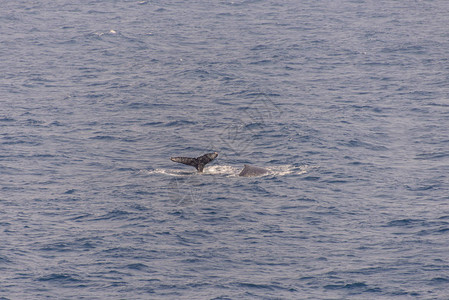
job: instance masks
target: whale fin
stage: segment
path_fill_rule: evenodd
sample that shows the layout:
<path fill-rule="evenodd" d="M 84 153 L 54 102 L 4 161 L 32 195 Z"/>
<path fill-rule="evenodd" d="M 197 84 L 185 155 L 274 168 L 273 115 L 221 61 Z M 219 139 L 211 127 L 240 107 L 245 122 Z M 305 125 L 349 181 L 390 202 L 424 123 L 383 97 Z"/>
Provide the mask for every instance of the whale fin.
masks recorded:
<path fill-rule="evenodd" d="M 195 167 L 198 171 L 199 172 L 203 172 L 204 166 L 208 163 L 215 159 L 218 155 L 218 154 L 219 153 L 216 152 L 212 153 L 208 153 L 196 158 L 180 157 L 172 157 L 170 158 L 172 161 L 188 165 Z"/>

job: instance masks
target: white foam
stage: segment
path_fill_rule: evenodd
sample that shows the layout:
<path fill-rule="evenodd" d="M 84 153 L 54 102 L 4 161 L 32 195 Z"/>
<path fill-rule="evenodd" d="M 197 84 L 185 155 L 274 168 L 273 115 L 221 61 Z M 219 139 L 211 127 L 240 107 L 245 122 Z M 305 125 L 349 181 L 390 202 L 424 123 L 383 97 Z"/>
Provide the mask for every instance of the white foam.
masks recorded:
<path fill-rule="evenodd" d="M 152 174 L 159 174 L 173 176 L 187 176 L 196 174 L 198 172 L 192 170 L 192 171 L 181 170 L 177 169 L 156 169 L 154 170 L 142 170 L 138 173 L 144 173 L 149 175 Z"/>
<path fill-rule="evenodd" d="M 301 175 L 307 173 L 310 169 L 317 168 L 317 166 L 301 165 L 302 166 L 286 165 L 282 165 L 278 166 L 264 166 L 270 172 L 262 176 L 268 176 L 272 175 L 277 176 L 284 176 L 292 174 L 297 175 Z M 204 169 L 203 174 L 208 175 L 222 175 L 230 177 L 236 177 L 242 170 L 244 166 L 236 167 L 228 165 L 213 165 L 211 166 L 206 166 Z M 153 170 L 142 170 L 138 173 L 151 174 L 159 174 L 171 176 L 189 176 L 196 175 L 197 171 L 193 169 L 189 170 L 172 169 L 162 169 L 158 168 Z"/>
<path fill-rule="evenodd" d="M 278 166 L 268 167 L 267 168 L 271 173 L 273 175 L 280 176 L 291 175 L 289 174 L 299 175 L 307 173 L 308 167 L 307 165 L 298 166 L 290 165 L 282 165 Z"/>
<path fill-rule="evenodd" d="M 213 165 L 215 166 L 210 166 L 205 168 L 204 171 L 205 174 L 213 174 L 233 176 L 238 175 L 238 172 L 240 172 L 240 169 L 232 166 L 226 165 Z"/>

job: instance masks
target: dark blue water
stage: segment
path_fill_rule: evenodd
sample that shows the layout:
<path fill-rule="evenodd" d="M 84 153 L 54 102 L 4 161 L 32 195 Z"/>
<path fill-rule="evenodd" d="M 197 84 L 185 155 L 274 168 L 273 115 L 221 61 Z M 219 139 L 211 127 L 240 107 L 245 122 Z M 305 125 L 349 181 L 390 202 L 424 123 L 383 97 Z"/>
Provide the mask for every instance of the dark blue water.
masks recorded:
<path fill-rule="evenodd" d="M 445 299 L 449 297 L 449 5 L 446 0 L 424 1 L 198 1 L 35 1 L 1 1 L 0 11 L 0 299 L 339 299 Z M 216 150 L 220 156 L 200 175 L 191 167 L 170 162 L 170 156 L 197 156 Z M 267 176 L 246 178 L 236 176 L 246 163 L 270 169 Z"/>

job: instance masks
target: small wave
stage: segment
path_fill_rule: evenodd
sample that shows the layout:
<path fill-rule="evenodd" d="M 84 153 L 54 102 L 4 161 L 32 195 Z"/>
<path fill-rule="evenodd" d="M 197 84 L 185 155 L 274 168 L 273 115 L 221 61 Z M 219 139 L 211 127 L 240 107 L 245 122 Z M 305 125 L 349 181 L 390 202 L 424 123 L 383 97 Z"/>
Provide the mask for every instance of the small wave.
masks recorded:
<path fill-rule="evenodd" d="M 338 284 L 331 284 L 324 286 L 325 289 L 329 289 L 333 290 L 340 289 L 366 289 L 368 286 L 363 282 L 353 282 L 355 283 L 351 283 L 345 284 L 346 283 Z"/>
<path fill-rule="evenodd" d="M 411 219 L 405 218 L 407 219 L 403 219 L 393 220 L 387 223 L 386 227 L 409 227 L 417 225 L 422 223 L 424 221 L 421 219 Z"/>
<path fill-rule="evenodd" d="M 446 157 L 449 156 L 449 152 L 445 151 L 447 152 L 442 151 L 444 152 L 435 152 L 423 153 L 416 155 L 415 159 L 418 160 L 438 160 Z"/>
<path fill-rule="evenodd" d="M 15 119 L 8 117 L 0 117 L 0 122 L 12 122 L 16 121 Z"/>
<path fill-rule="evenodd" d="M 196 123 L 191 121 L 185 120 L 178 120 L 170 122 L 165 125 L 167 127 L 173 127 L 182 126 L 191 125 L 195 125 Z"/>
<path fill-rule="evenodd" d="M 148 269 L 148 266 L 144 264 L 140 263 L 131 263 L 133 264 L 129 264 L 125 266 L 125 268 L 133 270 L 142 271 Z"/>
<path fill-rule="evenodd" d="M 445 284 L 449 283 L 449 279 L 445 277 L 436 277 L 430 280 L 431 284 Z"/>
<path fill-rule="evenodd" d="M 97 217 L 98 218 L 93 219 L 94 221 L 105 220 L 111 220 L 124 219 L 128 218 L 128 216 L 132 214 L 132 213 L 122 210 L 116 209 L 102 215 Z"/>
<path fill-rule="evenodd" d="M 88 139 L 95 140 L 115 140 L 116 138 L 112 136 L 106 135 L 96 135 L 98 136 L 91 137 Z"/>
<path fill-rule="evenodd" d="M 74 274 L 58 273 L 53 273 L 48 275 L 47 275 L 37 278 L 37 281 L 43 281 L 62 282 L 67 282 L 65 283 L 72 282 L 78 282 L 82 281 L 78 278 L 78 276 Z"/>

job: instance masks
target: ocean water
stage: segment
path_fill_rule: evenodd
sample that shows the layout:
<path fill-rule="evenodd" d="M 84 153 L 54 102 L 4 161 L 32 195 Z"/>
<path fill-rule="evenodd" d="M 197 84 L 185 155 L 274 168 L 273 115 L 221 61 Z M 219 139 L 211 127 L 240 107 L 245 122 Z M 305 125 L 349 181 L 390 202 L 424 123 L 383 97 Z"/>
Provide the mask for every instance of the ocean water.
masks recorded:
<path fill-rule="evenodd" d="M 391 0 L 283 1 L 256 0 L 214 1 L 37 0 L 0 2 L 0 299 L 449 299 L 449 2 L 445 0 L 395 1 Z M 191 167 L 170 162 L 170 156 L 197 156 L 216 150 L 220 155 L 200 175 Z M 269 175 L 243 178 L 237 176 L 245 163 L 269 169 Z"/>

